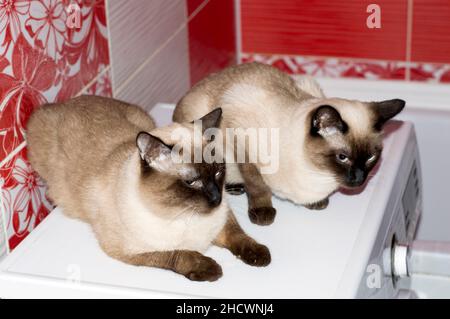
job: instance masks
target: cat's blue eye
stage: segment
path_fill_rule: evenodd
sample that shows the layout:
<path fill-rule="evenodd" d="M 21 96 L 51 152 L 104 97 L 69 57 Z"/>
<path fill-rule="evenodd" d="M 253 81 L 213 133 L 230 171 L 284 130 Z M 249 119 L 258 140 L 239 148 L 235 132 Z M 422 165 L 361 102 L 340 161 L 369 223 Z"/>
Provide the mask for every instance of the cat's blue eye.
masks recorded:
<path fill-rule="evenodd" d="M 348 163 L 350 161 L 348 156 L 344 153 L 340 153 L 336 155 L 337 160 L 340 162 L 344 163 Z"/>
<path fill-rule="evenodd" d="M 374 161 L 377 157 L 374 153 L 373 155 L 368 158 L 366 162 L 366 163 L 370 163 Z"/>
<path fill-rule="evenodd" d="M 191 180 L 186 180 L 184 181 L 187 185 L 192 187 L 197 186 L 202 182 L 198 179 L 193 179 Z"/>

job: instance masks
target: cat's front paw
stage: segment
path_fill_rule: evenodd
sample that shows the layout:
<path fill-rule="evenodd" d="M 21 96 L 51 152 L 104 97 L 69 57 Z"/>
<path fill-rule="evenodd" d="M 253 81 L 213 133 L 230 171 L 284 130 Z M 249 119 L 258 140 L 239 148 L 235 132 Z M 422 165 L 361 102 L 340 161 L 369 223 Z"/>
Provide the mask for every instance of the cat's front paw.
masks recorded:
<path fill-rule="evenodd" d="M 326 208 L 328 208 L 327 207 L 329 203 L 329 199 L 327 198 L 325 199 L 315 203 L 309 204 L 305 204 L 304 207 L 305 207 L 312 210 L 322 210 Z"/>
<path fill-rule="evenodd" d="M 276 214 L 276 210 L 272 207 L 259 207 L 255 208 L 250 208 L 248 212 L 251 222 L 263 226 L 272 224 L 274 220 Z"/>
<path fill-rule="evenodd" d="M 269 250 L 266 246 L 259 244 L 255 242 L 248 242 L 242 247 L 239 256 L 245 263 L 250 265 L 259 267 L 266 266 L 271 263 L 271 255 Z"/>
<path fill-rule="evenodd" d="M 220 265 L 216 261 L 211 258 L 204 256 L 200 256 L 202 257 L 197 258 L 193 264 L 191 269 L 185 276 L 189 279 L 195 281 L 215 281 L 221 277 L 223 273 L 222 274 L 222 269 Z"/>

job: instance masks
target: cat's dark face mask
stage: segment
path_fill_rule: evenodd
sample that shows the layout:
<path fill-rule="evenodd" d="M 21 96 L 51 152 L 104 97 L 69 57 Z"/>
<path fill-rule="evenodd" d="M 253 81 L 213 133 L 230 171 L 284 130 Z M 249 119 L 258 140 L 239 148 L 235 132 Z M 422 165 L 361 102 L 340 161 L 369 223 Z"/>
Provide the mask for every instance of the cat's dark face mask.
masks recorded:
<path fill-rule="evenodd" d="M 137 135 L 136 144 L 141 158 L 142 174 L 143 178 L 152 182 L 152 188 L 157 195 L 153 199 L 164 205 L 174 207 L 178 207 L 188 213 L 195 212 L 201 214 L 206 214 L 212 212 L 212 208 L 219 206 L 222 201 L 222 194 L 224 185 L 225 173 L 225 163 L 209 163 L 203 159 L 201 163 L 196 163 L 194 154 L 196 152 L 189 152 L 192 158 L 189 161 L 181 162 L 173 160 L 172 153 L 174 149 L 174 145 L 167 144 L 159 138 L 146 132 L 141 132 Z M 203 129 L 213 128 L 217 128 L 221 115 L 221 109 L 218 108 L 201 118 Z"/>
<path fill-rule="evenodd" d="M 225 170 L 225 166 L 220 164 L 214 165 L 209 165 L 205 168 L 203 168 L 204 171 L 208 171 L 203 173 L 203 183 L 202 191 L 207 200 L 210 207 L 214 207 L 219 206 L 222 200 L 222 194 L 224 183 Z"/>
<path fill-rule="evenodd" d="M 194 169 L 197 173 L 195 177 L 183 181 L 186 187 L 192 192 L 197 192 L 197 196 L 201 194 L 206 200 L 210 208 L 216 207 L 220 205 L 222 200 L 222 194 L 224 185 L 225 171 L 225 164 L 215 163 L 210 164 L 202 163 L 194 164 Z"/>
<path fill-rule="evenodd" d="M 381 157 L 382 147 L 382 127 L 387 121 L 401 111 L 405 104 L 403 100 L 389 100 L 387 101 L 366 103 L 371 115 L 363 134 L 358 131 L 354 131 L 350 125 L 344 121 L 337 109 L 330 105 L 322 105 L 313 111 L 311 115 L 310 137 L 307 142 L 309 146 L 309 153 L 314 163 L 319 167 L 333 174 L 340 185 L 346 188 L 353 188 L 362 186 L 366 181 L 372 170 L 376 165 Z"/>
<path fill-rule="evenodd" d="M 376 165 L 381 155 L 382 145 L 374 142 L 374 144 L 368 143 L 361 143 L 355 146 L 350 153 L 342 151 L 337 151 L 330 155 L 330 161 L 334 167 L 334 170 L 342 186 L 349 188 L 360 187 L 365 183 L 370 172 Z"/>
<path fill-rule="evenodd" d="M 196 190 L 202 194 L 207 201 L 209 207 L 212 208 L 219 206 L 222 201 L 222 194 L 224 185 L 225 173 L 225 164 L 213 162 L 214 163 L 207 163 L 204 158 L 202 163 L 198 163 L 192 164 L 196 174 L 193 179 L 185 181 L 185 184 L 193 190 Z M 218 128 L 220 122 L 222 111 L 219 107 L 201 118 L 203 135 L 207 129 L 214 128 Z M 212 141 L 208 139 L 208 143 Z"/>

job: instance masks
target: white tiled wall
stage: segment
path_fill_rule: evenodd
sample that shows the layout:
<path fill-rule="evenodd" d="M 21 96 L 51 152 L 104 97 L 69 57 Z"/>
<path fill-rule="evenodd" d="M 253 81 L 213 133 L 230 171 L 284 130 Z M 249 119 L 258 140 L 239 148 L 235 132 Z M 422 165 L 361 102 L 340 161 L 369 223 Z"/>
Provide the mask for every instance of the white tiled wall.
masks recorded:
<path fill-rule="evenodd" d="M 120 99 L 137 104 L 147 109 L 152 108 L 157 101 L 174 102 L 182 96 L 189 87 L 189 70 L 188 37 L 186 28 L 187 18 L 186 0 L 133 0 L 133 4 L 120 0 L 108 0 L 107 6 L 111 54 L 111 66 L 114 97 Z"/>
<path fill-rule="evenodd" d="M 187 30 L 184 28 L 179 32 L 159 51 L 152 58 L 134 77 L 130 77 L 128 81 L 122 86 L 117 88 L 114 92 L 114 96 L 119 99 L 139 105 L 148 111 L 158 102 L 174 103 L 190 88 L 188 46 L 187 37 Z"/>

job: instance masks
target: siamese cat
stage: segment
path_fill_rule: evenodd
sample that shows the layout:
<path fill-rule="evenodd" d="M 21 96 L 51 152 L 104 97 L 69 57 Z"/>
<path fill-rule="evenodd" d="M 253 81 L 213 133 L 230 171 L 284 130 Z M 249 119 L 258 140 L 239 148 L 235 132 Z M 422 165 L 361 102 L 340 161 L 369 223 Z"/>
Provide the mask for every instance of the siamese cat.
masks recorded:
<path fill-rule="evenodd" d="M 33 167 L 47 183 L 49 196 L 70 217 L 79 219 L 91 225 L 101 247 L 108 256 L 132 265 L 165 268 L 196 281 L 215 281 L 222 275 L 221 267 L 212 259 L 201 254 L 212 244 L 227 248 L 246 263 L 255 266 L 264 266 L 270 264 L 271 256 L 266 246 L 261 245 L 244 233 L 223 197 L 224 193 L 223 187 L 225 172 L 224 163 L 179 163 L 172 160 L 171 149 L 176 141 L 172 140 L 172 130 L 182 127 L 189 132 L 193 129 L 193 123 L 175 124 L 157 129 L 151 118 L 138 107 L 117 100 L 92 96 L 82 96 L 63 103 L 43 106 L 33 113 L 29 121 L 27 137 L 29 158 Z M 201 118 L 204 128 L 217 126 L 221 117 L 221 109 L 216 109 Z"/>
<path fill-rule="evenodd" d="M 405 102 L 399 99 L 376 102 L 364 102 L 339 98 L 326 98 L 320 87 L 312 78 L 304 77 L 297 81 L 275 68 L 261 63 L 249 63 L 231 67 L 211 75 L 198 83 L 180 100 L 176 107 L 173 118 L 177 122 L 189 121 L 204 115 L 217 106 L 223 109 L 222 130 L 229 128 L 279 128 L 279 159 L 278 170 L 271 174 L 261 174 L 262 162 L 227 164 L 226 188 L 234 193 L 245 189 L 249 202 L 249 217 L 254 224 L 267 225 L 273 222 L 276 212 L 272 205 L 271 193 L 312 209 L 325 209 L 329 203 L 328 197 L 340 187 L 354 188 L 364 184 L 369 173 L 381 157 L 382 147 L 382 126 L 404 108 Z"/>

